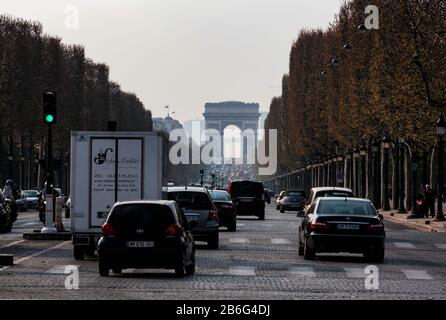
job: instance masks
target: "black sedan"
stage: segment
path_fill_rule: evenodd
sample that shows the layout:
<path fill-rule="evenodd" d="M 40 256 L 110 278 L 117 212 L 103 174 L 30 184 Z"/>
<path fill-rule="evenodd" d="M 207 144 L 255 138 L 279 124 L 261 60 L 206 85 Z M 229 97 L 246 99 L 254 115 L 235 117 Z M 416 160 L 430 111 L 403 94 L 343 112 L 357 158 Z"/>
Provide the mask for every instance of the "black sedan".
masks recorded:
<path fill-rule="evenodd" d="M 108 216 L 106 222 L 102 227 L 103 235 L 99 241 L 98 246 L 99 272 L 101 276 L 108 276 L 111 268 L 114 273 L 120 274 L 125 268 L 157 268 L 174 269 L 177 276 L 182 277 L 187 274 L 193 274 L 195 270 L 195 245 L 191 230 L 196 224 L 195 220 L 189 223 L 181 209 L 175 201 L 134 201 L 115 204 Z"/>
<path fill-rule="evenodd" d="M 297 196 L 284 196 L 280 202 L 280 211 L 281 213 L 285 213 L 285 211 L 292 211 L 303 212 L 305 206 L 305 202 L 306 202 L 305 198 Z"/>
<path fill-rule="evenodd" d="M 381 262 L 384 260 L 385 248 L 385 234 L 384 225 L 382 221 L 382 216 L 378 214 L 370 201 L 366 199 L 346 198 L 319 198 L 311 206 L 305 214 L 299 229 L 299 255 L 303 255 L 305 259 L 314 259 L 316 254 L 322 252 L 335 253 L 363 253 L 365 258 L 369 261 L 376 262 Z"/>
<path fill-rule="evenodd" d="M 213 202 L 217 208 L 218 212 L 218 217 L 220 226 L 224 226 L 228 228 L 228 230 L 232 232 L 236 231 L 236 227 L 237 217 L 236 209 L 229 194 L 225 191 L 219 190 L 213 190 L 209 192 Z"/>

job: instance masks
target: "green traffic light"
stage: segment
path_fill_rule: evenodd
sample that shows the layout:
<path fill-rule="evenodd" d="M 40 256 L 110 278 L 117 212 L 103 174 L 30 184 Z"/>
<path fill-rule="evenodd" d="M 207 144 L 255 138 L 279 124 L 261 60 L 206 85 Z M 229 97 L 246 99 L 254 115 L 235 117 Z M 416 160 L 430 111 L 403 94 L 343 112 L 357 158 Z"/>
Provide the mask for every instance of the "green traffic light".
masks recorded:
<path fill-rule="evenodd" d="M 46 115 L 45 120 L 47 123 L 52 123 L 54 120 L 54 116 L 52 115 Z"/>

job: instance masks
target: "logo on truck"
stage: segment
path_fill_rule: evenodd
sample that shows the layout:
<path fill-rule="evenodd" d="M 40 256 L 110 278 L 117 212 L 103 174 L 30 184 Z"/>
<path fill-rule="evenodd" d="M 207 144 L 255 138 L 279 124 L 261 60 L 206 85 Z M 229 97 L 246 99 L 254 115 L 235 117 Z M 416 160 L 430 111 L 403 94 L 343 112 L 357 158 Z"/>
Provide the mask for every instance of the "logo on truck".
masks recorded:
<path fill-rule="evenodd" d="M 109 151 L 113 152 L 113 149 L 111 148 L 107 148 L 103 153 L 101 149 L 97 156 L 97 157 L 94 158 L 94 163 L 98 165 L 100 165 L 104 164 L 107 158 L 107 154 Z"/>

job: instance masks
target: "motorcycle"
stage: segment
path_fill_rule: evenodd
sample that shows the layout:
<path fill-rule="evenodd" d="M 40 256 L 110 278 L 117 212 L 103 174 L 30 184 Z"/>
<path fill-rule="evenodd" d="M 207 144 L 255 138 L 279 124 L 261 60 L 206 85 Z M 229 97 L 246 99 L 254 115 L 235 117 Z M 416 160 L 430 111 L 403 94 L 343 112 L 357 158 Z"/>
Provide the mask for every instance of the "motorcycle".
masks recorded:
<path fill-rule="evenodd" d="M 0 204 L 0 233 L 4 233 L 11 232 L 12 230 L 13 223 L 16 221 L 17 217 L 17 212 L 12 209 L 12 200 L 8 198 L 5 198 L 5 202 L 2 204 Z"/>

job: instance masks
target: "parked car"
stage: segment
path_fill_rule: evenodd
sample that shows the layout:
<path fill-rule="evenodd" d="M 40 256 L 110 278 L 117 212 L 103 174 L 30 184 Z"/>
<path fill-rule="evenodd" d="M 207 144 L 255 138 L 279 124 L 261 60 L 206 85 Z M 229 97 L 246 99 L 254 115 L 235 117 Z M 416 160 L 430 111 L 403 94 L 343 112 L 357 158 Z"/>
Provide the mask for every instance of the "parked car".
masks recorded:
<path fill-rule="evenodd" d="M 304 191 L 300 190 L 290 189 L 291 190 L 287 190 L 282 193 L 282 197 L 279 203 L 279 209 L 282 214 L 286 211 L 292 211 L 303 212 L 304 208 L 305 208 L 306 196 Z"/>
<path fill-rule="evenodd" d="M 25 193 L 22 191 L 20 194 L 20 198 L 15 200 L 17 207 L 18 211 L 22 212 L 26 212 L 28 209 L 26 197 Z"/>
<path fill-rule="evenodd" d="M 384 260 L 385 248 L 385 233 L 382 214 L 380 216 L 369 199 L 329 197 L 320 197 L 313 203 L 305 214 L 303 219 L 299 228 L 299 255 L 303 255 L 305 259 L 315 259 L 316 253 L 323 252 L 336 252 L 363 253 L 365 258 L 369 261 L 376 262 L 381 262 Z"/>
<path fill-rule="evenodd" d="M 219 190 L 213 190 L 209 192 L 212 200 L 217 208 L 218 212 L 218 216 L 220 224 L 220 226 L 224 226 L 228 228 L 228 230 L 233 232 L 236 231 L 237 217 L 236 209 L 229 194 L 225 191 Z"/>
<path fill-rule="evenodd" d="M 320 197 L 340 197 L 347 198 L 349 197 L 354 198 L 355 196 L 352 190 L 347 188 L 335 187 L 316 187 L 311 189 L 309 195 L 307 199 L 306 204 L 304 211 L 308 210 L 309 207 Z"/>
<path fill-rule="evenodd" d="M 252 215 L 257 216 L 261 220 L 265 220 L 265 204 L 263 199 L 264 195 L 264 188 L 262 182 L 246 181 L 234 181 L 229 183 L 228 190 L 229 195 L 230 194 L 231 198 L 235 205 L 237 212 L 237 216 Z"/>
<path fill-rule="evenodd" d="M 185 214 L 189 222 L 195 221 L 199 224 L 194 228 L 192 232 L 196 241 L 203 241 L 207 242 L 209 248 L 213 249 L 217 249 L 219 245 L 219 226 L 218 211 L 212 200 L 207 189 L 200 187 L 173 187 L 168 189 L 168 199 L 177 201 L 179 205 Z"/>
<path fill-rule="evenodd" d="M 105 223 L 102 227 L 103 234 L 98 244 L 99 272 L 101 276 L 108 276 L 110 269 L 117 274 L 121 273 L 124 268 L 157 268 L 174 269 L 177 276 L 182 277 L 187 274 L 193 274 L 195 270 L 195 243 L 190 229 L 198 224 L 195 220 L 189 224 L 179 205 L 173 201 L 132 201 L 115 204 L 109 214 Z"/>
<path fill-rule="evenodd" d="M 264 191 L 264 197 L 265 203 L 266 201 L 269 205 L 271 202 L 271 192 L 270 190 L 265 188 Z"/>
<path fill-rule="evenodd" d="M 285 193 L 284 189 L 283 191 L 280 192 L 276 199 L 276 210 L 280 210 L 280 203 L 283 198 L 283 197 Z"/>
<path fill-rule="evenodd" d="M 24 192 L 28 209 L 36 210 L 38 207 L 38 203 L 39 191 L 37 190 L 25 190 Z"/>

